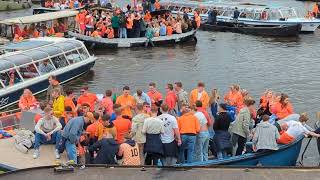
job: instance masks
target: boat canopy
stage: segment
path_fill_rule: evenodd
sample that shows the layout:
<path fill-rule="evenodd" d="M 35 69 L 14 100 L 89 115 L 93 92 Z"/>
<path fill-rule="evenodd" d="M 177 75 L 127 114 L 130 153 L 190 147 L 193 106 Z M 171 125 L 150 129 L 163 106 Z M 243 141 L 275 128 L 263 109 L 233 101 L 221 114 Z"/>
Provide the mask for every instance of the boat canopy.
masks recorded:
<path fill-rule="evenodd" d="M 28 50 L 24 51 L 18 51 L 15 53 L 9 55 L 5 55 L 1 57 L 0 58 L 0 72 L 3 71 L 10 69 L 16 66 L 21 66 L 25 64 L 29 64 L 33 62 L 47 58 L 50 56 L 54 56 L 71 50 L 81 48 L 82 44 L 79 42 L 71 39 L 67 41 L 54 42 L 42 41 L 33 41 L 18 43 L 9 44 L 9 45 L 4 47 L 5 50 L 7 46 L 11 51 L 12 49 L 17 50 L 13 47 L 19 47 L 18 50 L 24 49 L 23 45 L 27 45 L 30 43 L 34 43 L 38 45 L 33 49 Z M 44 47 L 39 45 L 44 44 Z"/>
<path fill-rule="evenodd" d="M 53 20 L 61 18 L 72 17 L 77 15 L 78 13 L 78 11 L 70 10 L 65 10 L 63 11 L 51 12 L 44 14 L 39 14 L 28 16 L 20 17 L 9 19 L 7 19 L 0 21 L 0 24 L 10 25 L 19 24 L 28 24 L 42 22 Z"/>

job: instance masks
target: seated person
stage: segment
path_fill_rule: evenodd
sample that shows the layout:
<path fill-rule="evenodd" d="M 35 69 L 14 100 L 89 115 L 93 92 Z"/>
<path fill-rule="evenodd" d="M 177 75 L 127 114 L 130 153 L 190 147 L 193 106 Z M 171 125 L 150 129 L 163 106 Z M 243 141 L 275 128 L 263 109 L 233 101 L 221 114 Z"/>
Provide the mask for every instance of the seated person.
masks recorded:
<path fill-rule="evenodd" d="M 39 66 L 39 70 L 41 74 L 45 74 L 55 70 L 55 69 L 49 62 L 49 60 L 44 60 Z"/>
<path fill-rule="evenodd" d="M 20 96 L 19 104 L 19 108 L 22 110 L 29 110 L 29 109 L 37 107 L 38 103 L 38 102 L 29 89 L 24 89 L 24 91 L 21 97 Z"/>
<path fill-rule="evenodd" d="M 94 158 L 93 163 L 96 164 L 117 164 L 115 160 L 116 154 L 118 153 L 119 147 L 119 146 L 115 140 L 113 135 L 110 133 L 106 133 L 106 135 L 100 140 L 95 143 L 91 146 L 89 147 L 89 151 L 94 152 L 92 151 L 97 151 L 97 156 Z"/>
<path fill-rule="evenodd" d="M 41 144 L 54 144 L 56 145 L 55 149 L 56 147 L 55 153 L 56 159 L 60 159 L 60 155 L 58 151 L 58 147 L 60 139 L 61 136 L 60 131 L 62 127 L 59 121 L 56 117 L 53 116 L 53 112 L 51 108 L 48 107 L 44 109 L 44 116 L 38 122 L 35 127 L 35 139 L 34 148 L 35 150 L 33 156 L 34 159 L 38 158 L 40 154 L 40 150 L 39 149 Z"/>
<path fill-rule="evenodd" d="M 125 142 L 121 144 L 119 149 L 118 156 L 121 157 L 122 157 L 122 165 L 132 166 L 137 165 L 141 165 L 140 158 L 139 148 L 137 143 L 133 140 L 132 141 L 132 136 L 129 132 L 129 134 L 125 135 Z"/>
<path fill-rule="evenodd" d="M 269 150 L 278 150 L 277 141 L 280 137 L 277 127 L 269 123 L 269 116 L 267 115 L 263 115 L 262 118 L 262 122 L 258 123 L 256 128 L 254 132 L 253 140 L 254 150 L 258 152 L 261 152 Z"/>
<path fill-rule="evenodd" d="M 309 118 L 307 117 L 309 116 L 300 116 L 299 121 L 289 121 L 282 124 L 281 123 L 281 128 L 284 132 L 280 135 L 280 139 L 277 142 L 277 143 L 282 144 L 289 144 L 293 142 L 298 137 L 302 135 L 308 136 L 309 135 L 315 137 L 320 137 L 320 134 L 318 134 L 314 132 L 308 130 L 303 124 L 307 122 Z"/>

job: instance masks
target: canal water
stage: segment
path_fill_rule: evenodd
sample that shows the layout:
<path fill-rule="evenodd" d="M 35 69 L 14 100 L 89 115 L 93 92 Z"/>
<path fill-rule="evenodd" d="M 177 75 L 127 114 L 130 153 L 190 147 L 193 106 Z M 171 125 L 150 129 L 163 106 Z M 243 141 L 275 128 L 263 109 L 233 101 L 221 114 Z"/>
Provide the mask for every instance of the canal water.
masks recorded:
<path fill-rule="evenodd" d="M 160 91 L 164 92 L 164 84 L 179 81 L 183 82 L 184 88 L 189 91 L 196 86 L 198 81 L 206 82 L 206 89 L 218 88 L 221 96 L 227 91 L 230 84 L 239 83 L 241 87 L 248 90 L 253 97 L 258 101 L 260 96 L 265 90 L 270 88 L 277 92 L 287 93 L 292 101 L 295 112 L 299 113 L 305 111 L 309 113 L 311 118 L 310 126 L 316 121 L 315 113 L 320 110 L 319 106 L 320 98 L 320 55 L 318 51 L 320 47 L 320 30 L 312 34 L 302 34 L 296 38 L 268 38 L 224 32 L 211 32 L 197 31 L 198 44 L 190 44 L 164 47 L 111 50 L 90 50 L 99 58 L 91 72 L 67 84 L 68 87 L 72 87 L 77 91 L 83 86 L 88 85 L 91 91 L 102 94 L 106 89 L 112 89 L 121 93 L 121 88 L 125 85 L 129 85 L 133 90 L 140 88 L 147 90 L 149 82 L 156 82 Z M 315 142 L 312 142 L 306 153 L 305 162 L 309 165 L 318 165 L 319 157 Z M 280 0 L 272 3 L 275 6 L 284 5 L 298 7 L 302 12 L 312 5 L 292 0 Z M 32 14 L 32 9 L 20 11 L 0 13 L 0 19 L 28 15 Z M 271 1 L 259 1 L 257 2 L 271 4 Z"/>

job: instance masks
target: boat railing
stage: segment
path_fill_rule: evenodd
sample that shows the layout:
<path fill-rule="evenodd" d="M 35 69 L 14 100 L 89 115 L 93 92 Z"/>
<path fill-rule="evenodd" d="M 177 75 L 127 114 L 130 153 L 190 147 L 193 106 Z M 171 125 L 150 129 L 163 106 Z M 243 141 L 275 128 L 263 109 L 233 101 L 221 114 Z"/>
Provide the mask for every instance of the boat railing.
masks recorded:
<path fill-rule="evenodd" d="M 21 115 L 21 109 L 19 108 L 15 109 L 0 112 L 0 130 L 11 129 L 18 127 L 20 123 Z"/>

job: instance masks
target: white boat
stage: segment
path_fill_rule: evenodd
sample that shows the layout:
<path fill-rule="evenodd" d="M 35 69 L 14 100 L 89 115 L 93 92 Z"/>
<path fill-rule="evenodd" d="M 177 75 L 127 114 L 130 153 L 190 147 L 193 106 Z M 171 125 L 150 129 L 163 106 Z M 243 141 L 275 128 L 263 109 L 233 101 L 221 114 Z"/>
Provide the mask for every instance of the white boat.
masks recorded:
<path fill-rule="evenodd" d="M 96 57 L 90 55 L 83 42 L 73 39 L 47 37 L 43 38 L 31 39 L 17 43 L 12 43 L 4 46 L 2 50 L 3 55 L 0 55 L 0 109 L 4 108 L 17 103 L 25 88 L 30 89 L 35 95 L 48 89 L 48 77 L 51 75 L 55 75 L 60 82 L 64 83 L 73 79 L 89 71 L 95 64 Z M 43 64 L 47 64 L 47 68 L 43 68 Z"/>
<path fill-rule="evenodd" d="M 184 10 L 188 9 L 189 13 L 187 14 L 192 17 L 193 17 L 195 11 L 200 12 L 200 16 L 202 21 L 206 21 L 208 18 L 209 9 L 216 8 L 218 12 L 217 21 L 226 22 L 234 22 L 233 13 L 236 6 L 240 12 L 240 15 L 238 19 L 238 23 L 242 23 L 247 25 L 260 26 L 266 26 L 291 25 L 300 24 L 302 25 L 301 32 L 314 32 L 320 25 L 320 20 L 312 17 L 300 17 L 297 12 L 295 8 L 289 7 L 269 7 L 266 5 L 261 4 L 241 3 L 216 3 L 210 2 L 198 4 L 199 3 L 179 2 L 162 2 L 162 6 L 167 9 L 171 10 L 173 14 L 183 14 Z M 262 12 L 267 12 L 267 18 L 262 18 Z"/>

